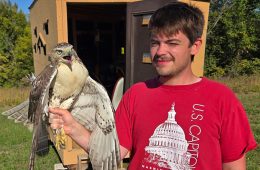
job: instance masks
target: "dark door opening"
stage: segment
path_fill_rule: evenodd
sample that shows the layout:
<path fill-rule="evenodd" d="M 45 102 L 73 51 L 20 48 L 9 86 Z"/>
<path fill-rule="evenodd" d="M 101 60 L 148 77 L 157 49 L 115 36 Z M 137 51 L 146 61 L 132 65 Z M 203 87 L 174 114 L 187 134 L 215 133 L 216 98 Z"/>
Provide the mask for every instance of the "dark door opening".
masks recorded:
<path fill-rule="evenodd" d="M 67 7 L 68 17 L 68 31 L 69 43 L 73 44 L 79 56 L 84 63 L 87 67 L 91 77 L 103 85 L 111 96 L 114 86 L 117 80 L 121 77 L 125 75 L 125 66 L 126 22 L 126 3 L 114 4 L 104 4 L 82 3 L 68 3 Z"/>

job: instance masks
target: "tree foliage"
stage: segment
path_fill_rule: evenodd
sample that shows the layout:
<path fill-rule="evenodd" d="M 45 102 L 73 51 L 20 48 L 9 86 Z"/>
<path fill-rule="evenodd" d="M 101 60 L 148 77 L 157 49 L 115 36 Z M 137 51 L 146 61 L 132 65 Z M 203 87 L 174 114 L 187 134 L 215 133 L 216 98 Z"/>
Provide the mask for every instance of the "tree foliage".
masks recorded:
<path fill-rule="evenodd" d="M 33 71 L 33 65 L 32 50 L 30 29 L 29 24 L 24 13 L 22 11 L 18 11 L 18 8 L 16 4 L 13 4 L 9 1 L 5 1 L 1 0 L 0 3 L 0 87 L 5 87 L 18 86 L 22 84 L 22 79 L 28 74 Z"/>
<path fill-rule="evenodd" d="M 205 70 L 206 75 L 211 76 L 218 76 L 229 75 L 234 76 L 242 74 L 252 74 L 259 71 L 259 61 L 260 57 L 259 52 L 259 44 L 260 38 L 259 33 L 260 11 L 259 0 L 214 0 L 216 1 L 211 1 L 208 30 L 206 49 Z M 247 71 L 243 70 L 243 68 L 247 68 Z"/>
<path fill-rule="evenodd" d="M 205 74 L 208 76 L 219 76 L 230 75 L 234 76 L 244 74 L 252 74 L 260 71 L 260 0 L 212 0 L 210 6 L 209 20 L 206 47 L 205 70 Z M 13 4 L 6 0 L 0 0 L 0 87 L 20 86 L 22 82 L 21 80 L 29 73 L 33 71 L 33 61 L 30 28 L 25 15 L 22 11 L 18 11 L 17 5 Z"/>

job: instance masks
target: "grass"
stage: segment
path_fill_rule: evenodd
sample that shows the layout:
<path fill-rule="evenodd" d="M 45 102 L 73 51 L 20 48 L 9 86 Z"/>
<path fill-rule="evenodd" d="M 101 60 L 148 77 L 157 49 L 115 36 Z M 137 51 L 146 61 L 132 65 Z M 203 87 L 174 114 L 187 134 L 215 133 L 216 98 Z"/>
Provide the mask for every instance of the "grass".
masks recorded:
<path fill-rule="evenodd" d="M 227 85 L 237 94 L 242 94 L 255 93 L 259 93 L 260 91 L 260 74 L 256 74 L 256 75 L 247 76 L 243 76 L 231 78 L 227 77 L 217 79 L 217 81 L 221 82 Z"/>
<path fill-rule="evenodd" d="M 7 120 L 6 117 L 0 114 L 1 129 L 0 134 L 1 138 L 0 139 L 0 169 L 3 170 L 7 170 L 28 169 L 28 162 L 30 153 L 31 145 L 32 134 L 26 127 L 21 124 L 16 124 L 11 120 Z M 49 154 L 42 157 L 36 157 L 36 164 L 35 169 L 41 170 L 44 169 L 48 170 L 53 170 L 53 167 L 55 163 L 59 163 L 60 162 L 55 151 L 51 146 Z M 0 108 L 0 112 L 2 111 Z"/>
<path fill-rule="evenodd" d="M 4 170 L 27 169 L 30 150 L 32 134 L 28 129 L 21 124 L 17 124 L 0 114 L 0 122 L 1 126 L 0 137 L 0 169 Z M 250 123 L 256 140 L 260 143 L 260 81 L 260 75 L 255 75 L 255 76 L 231 78 L 226 78 L 218 79 L 218 81 L 222 82 L 228 85 L 237 95 L 240 99 L 244 106 L 247 112 Z M 12 107 L 28 98 L 29 92 L 29 88 L 21 89 L 14 88 L 12 89 L 0 89 L 0 113 L 8 108 Z M 52 170 L 55 163 L 59 163 L 60 161 L 58 156 L 54 149 L 50 145 L 50 153 L 42 157 L 37 156 L 36 161 L 36 165 L 35 169 L 40 170 L 44 169 L 47 170 L 49 169 Z M 256 150 L 250 151 L 247 155 L 247 170 L 260 170 L 260 146 Z"/>
<path fill-rule="evenodd" d="M 28 169 L 28 163 L 31 147 L 32 133 L 24 126 L 22 124 L 16 123 L 12 120 L 8 120 L 7 117 L 0 114 L 0 122 L 1 126 L 0 135 L 0 170 L 17 170 L 15 169 L 23 170 Z M 21 88 L 23 89 L 15 88 L 10 89 L 0 89 L 0 113 L 5 110 L 20 103 L 28 98 L 29 92 L 29 88 Z M 35 168 L 37 170 L 54 170 L 54 163 L 60 163 L 59 158 L 55 150 L 51 145 L 49 154 L 41 157 L 39 156 L 36 157 Z"/>
<path fill-rule="evenodd" d="M 238 96 L 242 102 L 247 112 L 251 127 L 254 133 L 255 138 L 258 144 L 260 144 L 260 95 L 260 91 L 257 93 L 252 93 L 242 94 L 238 94 Z M 247 165 L 249 170 L 260 170 L 260 148 L 259 146 L 256 150 L 252 151 L 247 154 Z"/>
<path fill-rule="evenodd" d="M 29 94 L 30 88 L 26 87 L 28 88 L 0 88 L 0 108 L 9 107 L 14 106 L 20 103 L 26 99 L 28 98 Z"/>
<path fill-rule="evenodd" d="M 255 75 L 251 76 L 242 76 L 234 78 L 225 78 L 219 79 L 217 80 L 227 85 L 235 92 L 237 96 L 243 104 L 244 107 L 247 113 L 254 136 L 258 144 L 260 144 L 260 79 L 260 75 Z M 247 155 L 246 160 L 247 158 L 247 169 L 250 170 L 260 170 L 260 145 L 259 146 L 256 150 L 250 151 Z"/>

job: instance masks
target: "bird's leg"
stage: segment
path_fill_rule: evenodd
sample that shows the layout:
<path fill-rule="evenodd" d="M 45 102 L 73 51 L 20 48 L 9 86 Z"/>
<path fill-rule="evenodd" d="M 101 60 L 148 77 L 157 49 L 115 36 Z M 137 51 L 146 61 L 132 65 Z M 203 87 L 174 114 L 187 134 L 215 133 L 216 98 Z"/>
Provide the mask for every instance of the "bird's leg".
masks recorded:
<path fill-rule="evenodd" d="M 62 128 L 56 129 L 54 129 L 55 135 L 55 147 L 58 149 L 56 150 L 65 149 L 66 145 L 65 147 L 66 140 L 67 138 L 64 130 L 63 127 Z M 54 97 L 52 98 L 51 99 L 52 107 L 59 107 L 59 108 L 68 110 L 70 108 L 74 101 L 72 97 L 69 98 L 61 102 L 59 98 L 58 97 Z"/>
<path fill-rule="evenodd" d="M 63 128 L 63 124 L 62 127 L 57 129 L 53 129 L 55 141 L 55 146 L 57 150 L 64 149 L 65 149 L 66 137 L 65 132 Z M 63 106 L 61 106 L 60 99 L 58 97 L 55 97 L 51 98 L 52 107 L 55 108 L 53 107 L 58 107 L 64 109 L 68 109 Z M 60 120 L 61 122 L 61 118 L 59 118 Z"/>
<path fill-rule="evenodd" d="M 57 149 L 59 150 L 60 148 L 65 149 L 66 137 L 65 132 L 63 128 L 63 127 L 59 129 L 56 129 L 56 142 L 55 144 Z M 63 101 L 60 105 L 60 108 L 68 110 L 73 103 L 75 101 L 71 98 L 67 98 L 69 99 Z"/>
<path fill-rule="evenodd" d="M 65 145 L 67 137 L 66 139 L 66 137 L 65 132 L 63 128 L 64 127 L 62 127 L 58 129 L 54 129 L 55 142 L 55 146 L 57 150 L 64 149 L 65 149 Z"/>
<path fill-rule="evenodd" d="M 72 105 L 74 101 L 74 98 L 72 97 L 69 98 L 61 102 L 63 103 L 60 104 L 60 108 L 68 110 Z"/>
<path fill-rule="evenodd" d="M 60 148 L 65 149 L 66 137 L 65 132 L 63 128 L 63 127 L 59 129 L 55 129 L 56 136 L 55 137 L 55 142 L 56 140 L 55 145 L 57 150 L 58 150 L 62 149 Z"/>

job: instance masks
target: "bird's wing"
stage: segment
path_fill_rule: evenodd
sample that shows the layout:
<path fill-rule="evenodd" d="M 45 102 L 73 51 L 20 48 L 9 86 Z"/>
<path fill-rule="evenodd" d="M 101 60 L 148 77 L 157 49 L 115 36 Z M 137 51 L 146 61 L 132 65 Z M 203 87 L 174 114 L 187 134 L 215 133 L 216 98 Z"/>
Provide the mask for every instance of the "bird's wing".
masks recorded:
<path fill-rule="evenodd" d="M 28 99 L 16 106 L 10 109 L 3 112 L 2 111 L 2 115 L 8 116 L 6 117 L 9 119 L 14 120 L 15 123 L 23 123 L 31 132 L 32 130 L 32 121 L 31 123 L 28 119 L 28 117 L 29 99 L 28 97 Z M 33 83 L 33 82 L 36 78 L 34 74 L 32 73 L 26 76 L 28 80 L 29 80 L 32 85 Z"/>
<path fill-rule="evenodd" d="M 29 100 L 28 119 L 32 122 L 38 121 L 36 119 L 36 110 L 38 109 L 39 103 L 44 104 L 44 101 L 46 105 L 46 100 L 48 100 L 49 96 L 49 89 L 51 84 L 57 73 L 57 68 L 51 65 L 47 65 L 44 70 L 40 73 L 32 83 L 33 88 L 32 89 L 30 93 Z"/>
<path fill-rule="evenodd" d="M 26 100 L 18 105 L 6 111 L 2 112 L 2 116 L 3 115 L 7 116 L 8 119 L 14 120 L 15 123 L 22 123 L 29 128 L 30 127 L 30 123 L 28 121 L 28 111 L 29 103 L 29 99 Z"/>
<path fill-rule="evenodd" d="M 29 169 L 33 169 L 34 167 L 35 154 L 37 147 L 39 137 L 39 130 L 41 125 L 42 127 L 42 114 L 47 112 L 48 107 L 49 93 L 50 87 L 57 73 L 57 68 L 51 65 L 47 65 L 44 70 L 40 73 L 34 81 L 33 83 L 33 87 L 30 93 L 29 100 L 28 119 L 33 122 L 33 134 L 32 145 L 29 163 Z"/>
<path fill-rule="evenodd" d="M 75 103 L 72 110 L 72 114 L 75 119 L 89 130 L 92 132 L 89 143 L 89 157 L 93 168 L 98 170 L 100 169 L 104 170 L 108 170 L 117 169 L 118 164 L 120 160 L 120 155 L 119 144 L 115 126 L 114 115 L 114 110 L 108 95 L 104 87 L 98 83 L 94 81 L 91 77 L 88 77 L 84 88 L 78 99 Z"/>

